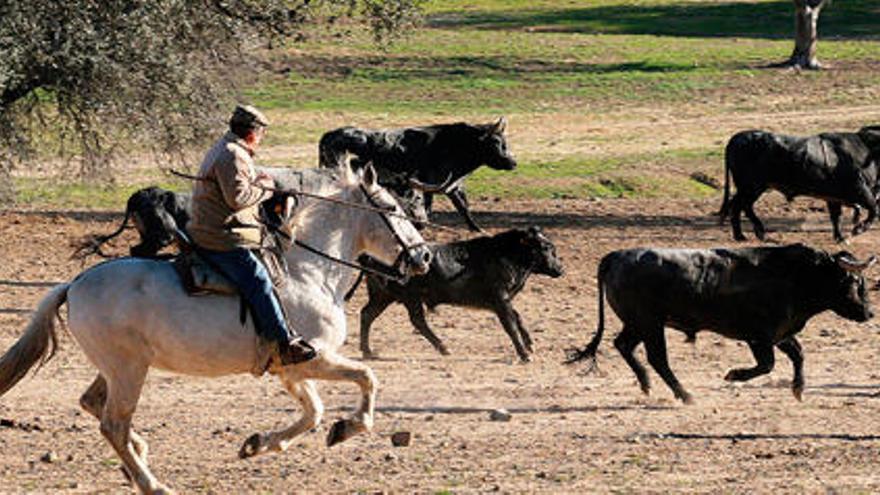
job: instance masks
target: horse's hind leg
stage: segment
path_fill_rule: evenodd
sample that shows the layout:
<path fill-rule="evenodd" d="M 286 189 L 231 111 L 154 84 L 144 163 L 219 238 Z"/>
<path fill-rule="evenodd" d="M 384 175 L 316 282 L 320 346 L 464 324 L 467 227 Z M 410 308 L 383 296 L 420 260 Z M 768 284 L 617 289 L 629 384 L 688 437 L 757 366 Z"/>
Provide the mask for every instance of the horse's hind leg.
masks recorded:
<path fill-rule="evenodd" d="M 362 363 L 346 358 L 332 351 L 325 350 L 319 353 L 315 359 L 297 365 L 295 370 L 302 378 L 333 381 L 348 381 L 356 383 L 361 390 L 362 397 L 360 405 L 351 418 L 337 421 L 330 430 L 327 439 L 328 446 L 332 446 L 362 432 L 371 430 L 373 426 L 376 390 L 378 385 L 377 379 L 371 368 Z"/>
<path fill-rule="evenodd" d="M 169 489 L 160 483 L 152 474 L 144 461 L 139 457 L 132 441 L 131 428 L 131 421 L 146 377 L 147 367 L 136 363 L 128 363 L 113 368 L 114 373 L 106 376 L 107 380 L 106 387 L 107 395 L 101 417 L 100 431 L 117 453 L 134 482 L 142 493 L 153 494 L 170 493 Z"/>
<path fill-rule="evenodd" d="M 80 404 L 83 409 L 100 421 L 102 417 L 103 411 L 107 396 L 107 387 L 105 379 L 99 374 L 86 391 L 80 398 Z M 148 446 L 145 440 L 132 429 L 130 434 L 135 450 L 146 465 L 147 462 Z"/>
<path fill-rule="evenodd" d="M 310 381 L 300 381 L 298 377 L 294 377 L 288 372 L 283 372 L 280 378 L 286 389 L 299 401 L 303 408 L 303 415 L 295 424 L 288 428 L 282 430 L 270 432 L 266 434 L 255 433 L 245 441 L 239 452 L 239 457 L 243 459 L 271 451 L 282 452 L 288 448 L 295 437 L 315 427 L 321 422 L 324 410 L 322 402 L 316 390 L 314 382 Z"/>

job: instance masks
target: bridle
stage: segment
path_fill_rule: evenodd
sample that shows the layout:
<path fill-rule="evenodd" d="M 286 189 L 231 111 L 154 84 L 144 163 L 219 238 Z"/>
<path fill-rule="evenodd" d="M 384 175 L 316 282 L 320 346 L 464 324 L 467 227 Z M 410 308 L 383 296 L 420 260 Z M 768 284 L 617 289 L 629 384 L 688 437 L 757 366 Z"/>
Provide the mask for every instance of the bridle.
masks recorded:
<path fill-rule="evenodd" d="M 401 284 L 406 283 L 409 278 L 401 268 L 404 263 L 416 264 L 410 251 L 428 243 L 423 241 L 412 245 L 407 245 L 392 224 L 389 217 L 389 213 L 394 213 L 380 206 L 374 199 L 374 195 L 369 193 L 361 182 L 359 188 L 373 208 L 361 208 L 368 211 L 372 211 L 378 214 L 401 248 L 400 252 L 392 265 L 388 266 L 378 263 L 373 266 L 368 266 L 358 262 L 351 262 L 324 252 L 298 239 L 294 238 L 282 231 L 276 229 L 275 233 L 283 237 L 297 246 L 315 255 L 345 266 L 389 279 Z M 339 203 L 349 206 L 361 206 L 354 203 L 334 200 L 333 203 Z M 295 191 L 284 191 L 290 195 L 302 194 Z M 325 200 L 334 199 L 315 195 L 318 198 Z"/>
<path fill-rule="evenodd" d="M 273 232 L 295 245 L 323 258 L 348 267 L 387 278 L 399 283 L 406 283 L 409 277 L 402 274 L 401 266 L 405 263 L 415 264 L 411 250 L 427 244 L 423 241 L 410 246 L 402 239 L 392 224 L 389 217 L 394 216 L 411 221 L 416 220 L 404 215 L 380 206 L 362 183 L 358 184 L 361 191 L 367 199 L 369 206 L 310 193 L 298 190 L 290 190 L 264 186 L 257 184 L 252 185 L 261 189 L 293 197 L 295 202 L 299 203 L 299 196 L 307 197 L 321 201 L 343 205 L 351 208 L 364 210 L 378 213 L 402 250 L 391 266 L 385 269 L 385 265 L 380 264 L 381 268 L 376 268 L 356 262 L 352 262 L 333 256 L 292 237 L 288 234 L 279 230 L 273 230 Z M 214 182 L 213 180 L 172 170 L 168 170 L 172 174 L 189 180 Z M 447 227 L 437 225 L 436 227 L 452 230 Z"/>
<path fill-rule="evenodd" d="M 383 222 L 389 230 L 401 248 L 401 251 L 391 266 L 391 270 L 397 273 L 403 273 L 401 268 L 404 263 L 415 264 L 411 250 L 427 245 L 424 241 L 409 245 L 402 239 L 397 231 L 392 224 L 390 219 L 387 214 L 391 211 L 381 207 L 375 201 L 374 195 L 382 191 L 380 190 L 373 194 L 369 193 L 363 183 L 359 183 L 359 187 L 369 202 L 376 210 Z"/>

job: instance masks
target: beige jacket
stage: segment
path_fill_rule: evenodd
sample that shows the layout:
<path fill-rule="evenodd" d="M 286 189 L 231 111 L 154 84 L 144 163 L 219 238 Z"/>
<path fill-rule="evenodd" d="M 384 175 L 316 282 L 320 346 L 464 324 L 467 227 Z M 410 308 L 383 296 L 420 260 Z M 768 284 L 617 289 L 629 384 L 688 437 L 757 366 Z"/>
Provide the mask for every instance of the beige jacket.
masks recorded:
<path fill-rule="evenodd" d="M 256 176 L 253 165 L 252 152 L 244 141 L 229 131 L 206 154 L 198 174 L 203 179 L 193 184 L 192 217 L 187 227 L 188 232 L 198 246 L 214 251 L 226 251 L 238 248 L 257 248 L 261 240 L 261 228 L 258 218 L 258 204 L 273 194 L 252 184 Z"/>

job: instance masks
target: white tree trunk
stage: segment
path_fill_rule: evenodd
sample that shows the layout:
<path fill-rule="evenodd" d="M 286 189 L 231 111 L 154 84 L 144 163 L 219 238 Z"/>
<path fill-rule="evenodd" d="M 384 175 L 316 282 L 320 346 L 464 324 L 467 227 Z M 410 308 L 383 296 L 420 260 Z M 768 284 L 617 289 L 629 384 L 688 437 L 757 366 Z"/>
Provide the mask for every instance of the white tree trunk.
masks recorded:
<path fill-rule="evenodd" d="M 795 8 L 795 24 L 796 28 L 795 39 L 795 47 L 787 65 L 809 69 L 820 69 L 821 65 L 816 57 L 818 34 L 817 27 L 819 15 L 827 0 L 794 0 Z"/>

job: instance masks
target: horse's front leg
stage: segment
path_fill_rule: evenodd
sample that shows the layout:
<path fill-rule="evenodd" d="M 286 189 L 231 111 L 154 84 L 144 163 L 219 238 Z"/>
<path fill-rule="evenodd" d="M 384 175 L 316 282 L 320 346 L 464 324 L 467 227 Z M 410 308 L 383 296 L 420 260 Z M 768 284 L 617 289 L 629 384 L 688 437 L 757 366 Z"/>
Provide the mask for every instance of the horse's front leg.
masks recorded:
<path fill-rule="evenodd" d="M 263 434 L 255 433 L 246 440 L 239 451 L 239 457 L 244 459 L 268 452 L 283 452 L 290 446 L 294 438 L 311 429 L 316 427 L 321 421 L 324 409 L 323 404 L 312 381 L 303 381 L 299 376 L 292 373 L 290 367 L 281 373 L 280 379 L 286 388 L 300 403 L 303 409 L 303 415 L 295 424 L 288 428 Z"/>
<path fill-rule="evenodd" d="M 359 433 L 371 430 L 373 426 L 376 391 L 378 386 L 378 382 L 372 369 L 364 364 L 344 357 L 332 351 L 326 350 L 319 352 L 317 357 L 309 361 L 295 365 L 296 372 L 303 377 L 311 379 L 335 381 L 348 381 L 356 383 L 361 390 L 362 394 L 360 406 L 351 418 L 337 421 L 333 426 L 328 434 L 327 445 L 331 446 L 346 440 Z"/>

